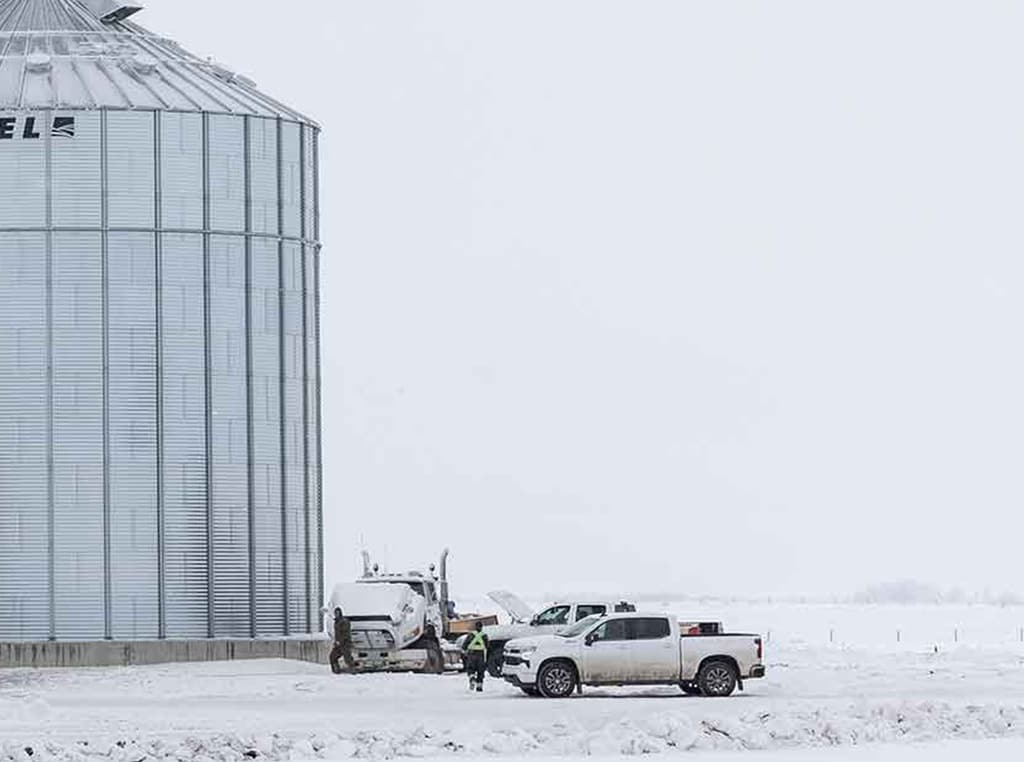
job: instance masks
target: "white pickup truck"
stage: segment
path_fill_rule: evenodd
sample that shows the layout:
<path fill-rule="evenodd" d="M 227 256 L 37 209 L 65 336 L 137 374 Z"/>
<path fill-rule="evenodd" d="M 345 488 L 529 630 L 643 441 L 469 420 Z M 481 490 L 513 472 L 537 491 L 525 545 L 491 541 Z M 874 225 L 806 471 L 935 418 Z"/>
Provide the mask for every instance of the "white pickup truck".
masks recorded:
<path fill-rule="evenodd" d="M 528 694 L 554 698 L 567 697 L 584 685 L 678 685 L 685 693 L 708 696 L 728 696 L 747 679 L 765 677 L 762 639 L 759 635 L 737 634 L 701 634 L 688 627 L 684 632 L 674 617 L 665 614 L 618 613 L 587 617 L 556 635 L 516 639 L 506 643 L 503 658 L 503 677 Z"/>

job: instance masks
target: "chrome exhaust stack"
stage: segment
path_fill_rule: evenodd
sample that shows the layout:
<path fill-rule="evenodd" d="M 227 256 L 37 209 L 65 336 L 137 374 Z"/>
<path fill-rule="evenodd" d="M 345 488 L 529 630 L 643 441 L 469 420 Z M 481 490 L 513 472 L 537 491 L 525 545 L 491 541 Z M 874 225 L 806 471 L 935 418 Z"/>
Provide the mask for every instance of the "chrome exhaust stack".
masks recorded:
<path fill-rule="evenodd" d="M 440 601 L 442 629 L 442 637 L 446 636 L 449 631 L 449 585 L 447 573 L 447 560 L 450 553 L 449 549 L 445 548 L 441 555 L 439 567 L 440 576 L 439 583 L 439 595 Z"/>

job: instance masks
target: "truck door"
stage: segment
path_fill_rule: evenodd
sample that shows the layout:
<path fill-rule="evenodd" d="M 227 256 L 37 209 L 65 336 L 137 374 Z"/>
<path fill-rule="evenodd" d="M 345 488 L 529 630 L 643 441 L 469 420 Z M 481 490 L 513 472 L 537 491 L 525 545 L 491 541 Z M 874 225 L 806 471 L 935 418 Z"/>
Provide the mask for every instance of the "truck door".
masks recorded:
<path fill-rule="evenodd" d="M 557 605 L 549 608 L 537 615 L 532 622 L 532 626 L 538 629 L 536 634 L 551 634 L 557 632 L 570 624 L 570 615 L 571 607 L 568 605 Z"/>
<path fill-rule="evenodd" d="M 631 679 L 638 682 L 670 682 L 679 680 L 681 651 L 679 639 L 673 637 L 669 619 L 660 617 L 626 619 L 631 661 Z"/>
<path fill-rule="evenodd" d="M 613 683 L 627 678 L 630 670 L 630 662 L 628 634 L 625 620 L 615 619 L 603 623 L 588 636 L 582 649 L 582 666 L 585 682 L 604 683 Z"/>
<path fill-rule="evenodd" d="M 607 613 L 607 606 L 602 604 L 584 604 L 580 603 L 576 608 L 574 620 L 577 622 L 592 615 L 603 614 Z"/>

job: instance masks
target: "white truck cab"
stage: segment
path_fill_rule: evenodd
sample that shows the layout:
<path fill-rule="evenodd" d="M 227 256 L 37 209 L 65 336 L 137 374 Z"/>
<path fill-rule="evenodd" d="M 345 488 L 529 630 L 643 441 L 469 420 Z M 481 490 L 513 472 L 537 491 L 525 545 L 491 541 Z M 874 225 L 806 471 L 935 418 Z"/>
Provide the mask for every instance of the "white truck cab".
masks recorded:
<path fill-rule="evenodd" d="M 444 659 L 441 643 L 445 624 L 441 611 L 439 580 L 430 575 L 412 572 L 398 575 L 378 574 L 362 578 L 355 582 L 336 585 L 331 594 L 327 608 L 329 628 L 331 624 L 330 612 L 339 607 L 351 625 L 352 655 L 359 671 L 390 670 L 421 670 L 431 672 L 444 671 Z"/>
<path fill-rule="evenodd" d="M 497 617 L 458 616 L 450 598 L 447 568 L 449 552 L 446 548 L 441 555 L 439 568 L 431 564 L 426 572 L 412 571 L 402 574 L 389 574 L 381 571 L 378 565 L 372 564 L 368 552 L 363 552 L 363 576 L 354 582 L 336 585 L 323 612 L 327 617 L 327 635 L 333 635 L 333 610 L 341 609 L 351 628 L 352 650 L 355 671 L 416 671 L 438 673 L 461 665 L 461 654 L 450 642 L 478 622 L 496 623 Z"/>
<path fill-rule="evenodd" d="M 670 615 L 626 612 L 590 616 L 554 635 L 516 639 L 507 643 L 503 656 L 503 677 L 528 694 L 556 698 L 569 696 L 584 685 L 678 685 L 684 692 L 709 696 L 729 696 L 745 679 L 762 678 L 765 673 L 762 638 L 752 634 L 701 634 L 689 626 L 683 631 L 678 621 Z"/>

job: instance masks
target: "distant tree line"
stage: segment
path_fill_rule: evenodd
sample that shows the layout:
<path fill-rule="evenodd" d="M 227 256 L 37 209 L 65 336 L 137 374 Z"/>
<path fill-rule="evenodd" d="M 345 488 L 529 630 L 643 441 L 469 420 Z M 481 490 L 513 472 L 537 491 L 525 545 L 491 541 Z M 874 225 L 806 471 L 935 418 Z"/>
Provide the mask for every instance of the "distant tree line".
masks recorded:
<path fill-rule="evenodd" d="M 538 597 L 538 600 L 581 599 L 589 597 L 600 599 L 618 597 L 641 604 L 668 606 L 676 601 L 708 606 L 745 604 L 749 605 L 778 603 L 814 605 L 831 604 L 888 605 L 963 605 L 1024 606 L 1024 595 L 1012 592 L 1000 592 L 987 589 L 979 592 L 956 588 L 945 589 L 915 580 L 897 580 L 872 584 L 852 594 L 820 595 L 781 594 L 777 595 L 729 595 L 666 591 L 641 593 L 555 593 L 550 592 Z"/>

